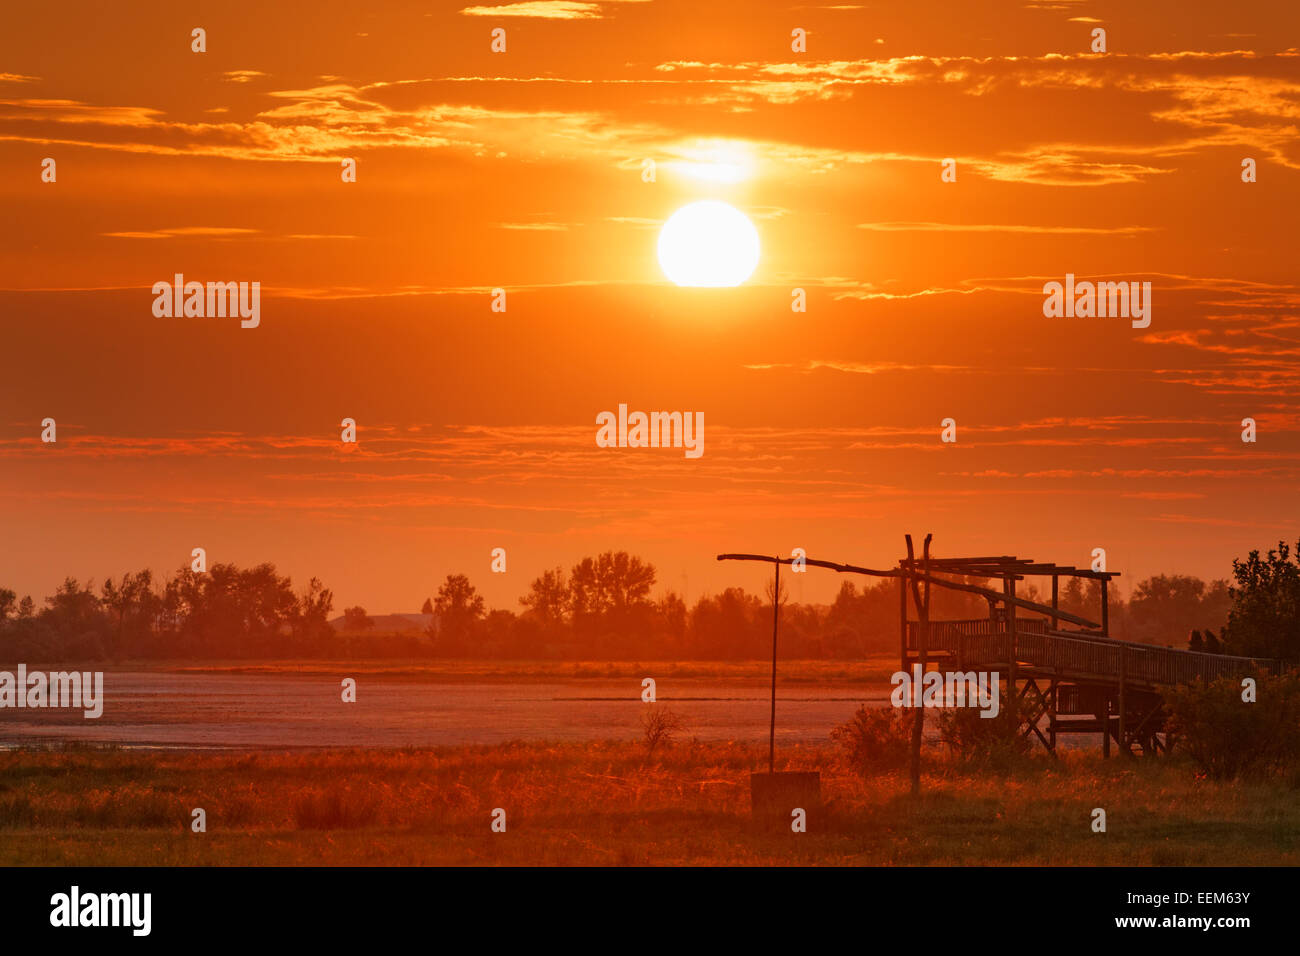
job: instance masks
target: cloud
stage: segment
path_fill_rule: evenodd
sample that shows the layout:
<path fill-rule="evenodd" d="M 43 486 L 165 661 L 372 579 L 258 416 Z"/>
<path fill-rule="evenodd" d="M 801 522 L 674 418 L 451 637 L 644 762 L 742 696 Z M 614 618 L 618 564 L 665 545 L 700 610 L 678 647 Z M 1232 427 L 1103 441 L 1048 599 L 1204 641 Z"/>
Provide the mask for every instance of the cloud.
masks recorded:
<path fill-rule="evenodd" d="M 230 239 L 255 237 L 274 240 L 353 240 L 361 238 L 355 235 L 337 234 L 291 234 L 280 236 L 264 235 L 260 229 L 236 227 L 195 227 L 175 227 L 144 231 L 124 231 L 101 233 L 102 236 L 113 238 L 148 239 L 193 238 L 226 240 Z"/>
<path fill-rule="evenodd" d="M 858 228 L 871 231 L 890 232 L 959 232 L 1082 235 L 1123 235 L 1158 231 L 1158 227 L 1138 226 L 1096 227 L 1068 226 L 1046 226 L 1003 224 L 961 224 L 926 222 L 878 222 L 858 224 Z"/>
<path fill-rule="evenodd" d="M 103 236 L 115 238 L 156 239 L 191 237 L 196 238 L 216 238 L 220 239 L 235 238 L 258 234 L 260 230 L 247 228 L 231 227 L 214 227 L 195 226 L 191 227 L 176 227 L 147 231 L 127 231 L 102 233 Z"/>
<path fill-rule="evenodd" d="M 577 223 L 555 222 L 540 222 L 526 223 L 504 222 L 496 224 L 497 228 L 516 231 L 565 231 L 582 225 Z"/>
<path fill-rule="evenodd" d="M 644 0 L 603 0 L 599 2 L 581 2 L 577 0 L 523 0 L 519 2 L 496 5 L 482 5 L 466 7 L 459 11 L 462 15 L 479 17 L 510 18 L 525 18 L 555 20 L 580 20 L 603 19 L 605 15 L 604 5 L 621 2 L 644 2 Z"/>

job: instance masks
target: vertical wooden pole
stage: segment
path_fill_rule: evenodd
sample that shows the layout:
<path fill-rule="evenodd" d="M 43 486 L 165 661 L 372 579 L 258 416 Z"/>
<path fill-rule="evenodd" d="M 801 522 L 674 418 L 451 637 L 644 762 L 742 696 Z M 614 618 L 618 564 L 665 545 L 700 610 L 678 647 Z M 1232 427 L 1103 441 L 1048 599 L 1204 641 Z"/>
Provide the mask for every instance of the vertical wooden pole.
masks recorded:
<path fill-rule="evenodd" d="M 1054 612 L 1059 612 L 1059 575 L 1054 573 L 1052 576 L 1052 608 Z M 1054 631 L 1060 629 L 1060 619 L 1053 615 L 1051 627 Z"/>
<path fill-rule="evenodd" d="M 776 700 L 777 641 L 780 598 L 780 566 L 779 559 L 775 566 L 773 602 L 773 629 L 772 652 L 770 728 L 769 745 L 769 774 L 774 773 L 775 708 Z"/>
<path fill-rule="evenodd" d="M 1008 639 L 1009 669 L 1009 703 L 1014 707 L 1017 702 L 1016 689 L 1017 673 L 1016 609 L 1014 603 L 1008 599 L 1005 603 L 1005 616 Z M 1004 594 L 1009 598 L 1014 598 L 1015 594 L 1014 575 L 1006 575 L 1004 579 Z"/>
<path fill-rule="evenodd" d="M 903 573 L 903 562 L 900 560 L 898 583 L 899 587 L 900 639 L 900 670 L 908 672 L 907 622 L 907 579 Z"/>
<path fill-rule="evenodd" d="M 1104 577 L 1101 581 L 1101 631 L 1103 636 L 1109 637 L 1108 594 L 1108 579 Z"/>
<path fill-rule="evenodd" d="M 1120 652 L 1119 683 L 1118 688 L 1118 741 L 1121 755 L 1125 755 L 1131 752 L 1128 747 L 1126 737 L 1126 649 L 1121 645 Z"/>
<path fill-rule="evenodd" d="M 1108 689 L 1104 693 L 1103 716 L 1103 757 L 1107 759 L 1110 755 L 1110 695 Z"/>
<path fill-rule="evenodd" d="M 912 728 L 910 762 L 911 791 L 914 796 L 919 795 L 921 779 L 920 762 L 924 722 L 924 708 L 919 706 L 920 688 L 914 687 L 913 692 L 918 704 L 915 708 Z M 918 620 L 917 625 L 917 657 L 921 673 L 925 673 L 928 620 L 928 611 L 921 599 L 920 590 L 916 581 L 913 577 L 910 581 L 913 601 L 916 606 Z M 915 557 L 911 534 L 905 536 L 908 553 L 907 566 L 909 572 L 914 571 Z M 928 555 L 928 537 L 925 549 Z"/>
<path fill-rule="evenodd" d="M 1058 703 L 1059 695 L 1059 676 L 1054 676 L 1051 680 L 1050 686 L 1049 735 L 1049 749 L 1054 757 L 1056 756 Z"/>
<path fill-rule="evenodd" d="M 928 578 L 929 574 L 929 553 L 932 534 L 927 533 L 923 543 L 923 548 L 922 569 L 927 578 L 923 583 L 923 602 L 926 614 L 927 622 L 929 617 L 931 586 Z"/>

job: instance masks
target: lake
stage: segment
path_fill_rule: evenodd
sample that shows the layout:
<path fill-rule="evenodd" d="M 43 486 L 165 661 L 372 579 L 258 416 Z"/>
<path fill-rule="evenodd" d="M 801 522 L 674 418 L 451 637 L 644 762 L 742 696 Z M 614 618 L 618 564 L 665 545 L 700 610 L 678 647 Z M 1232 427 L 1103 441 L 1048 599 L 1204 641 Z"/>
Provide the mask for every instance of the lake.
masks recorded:
<path fill-rule="evenodd" d="M 104 711 L 100 719 L 85 719 L 79 710 L 0 710 L 0 747 L 74 740 L 142 748 L 187 749 L 283 749 L 339 747 L 388 747 L 502 743 L 511 740 L 557 740 L 640 739 L 643 713 L 640 679 L 533 679 L 472 682 L 415 681 L 360 675 L 355 703 L 342 703 L 340 681 L 348 673 L 341 669 L 339 677 L 108 671 L 104 677 Z M 681 739 L 759 743 L 767 741 L 770 703 L 768 686 L 751 678 L 721 679 L 659 679 L 656 700 L 682 718 Z M 826 743 L 830 728 L 849 719 L 860 704 L 887 706 L 890 685 L 884 682 L 833 686 L 778 685 L 777 742 Z"/>

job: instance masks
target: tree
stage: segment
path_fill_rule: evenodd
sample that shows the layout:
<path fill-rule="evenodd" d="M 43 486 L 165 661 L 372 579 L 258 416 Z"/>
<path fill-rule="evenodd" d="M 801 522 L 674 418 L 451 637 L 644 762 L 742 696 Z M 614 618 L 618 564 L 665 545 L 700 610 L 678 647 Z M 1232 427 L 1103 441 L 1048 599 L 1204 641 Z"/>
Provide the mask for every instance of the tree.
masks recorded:
<path fill-rule="evenodd" d="M 1100 582 L 1096 579 L 1088 578 L 1085 586 L 1083 579 L 1071 576 L 1059 592 L 1059 609 L 1095 622 L 1100 618 L 1101 595 Z"/>
<path fill-rule="evenodd" d="M 115 617 L 113 646 L 115 655 L 119 656 L 139 647 L 152 636 L 161 601 L 154 592 L 152 572 L 146 569 L 134 574 L 128 572 L 123 575 L 120 584 L 115 584 L 111 578 L 107 579 L 101 589 L 103 603 Z"/>
<path fill-rule="evenodd" d="M 679 656 L 686 651 L 687 608 L 681 597 L 673 591 L 664 594 L 656 604 L 658 623 L 658 630 L 660 637 L 659 648 L 673 657 Z"/>
<path fill-rule="evenodd" d="M 569 587 L 563 568 L 557 568 L 546 571 L 532 582 L 528 593 L 520 598 L 520 602 L 544 632 L 555 632 L 560 630 L 567 621 L 570 604 L 570 594 Z"/>
<path fill-rule="evenodd" d="M 1255 674 L 1260 703 L 1242 701 L 1241 677 L 1221 678 L 1208 682 L 1199 679 L 1190 684 L 1168 687 L 1162 693 L 1171 716 L 1168 728 L 1180 749 L 1185 749 L 1203 772 L 1216 779 L 1266 775 L 1279 769 L 1294 775 L 1297 760 L 1300 756 L 1300 675 L 1293 671 L 1286 674 Z"/>
<path fill-rule="evenodd" d="M 1245 561 L 1233 559 L 1234 586 L 1230 590 L 1232 605 L 1224 638 L 1228 654 L 1297 660 L 1300 656 L 1300 544 L 1293 563 L 1289 545 L 1279 540 L 1277 550 L 1270 550 L 1263 559 L 1258 550 L 1251 551 Z"/>
<path fill-rule="evenodd" d="M 1187 634 L 1192 627 L 1203 624 L 1222 625 L 1226 619 L 1226 613 L 1217 618 L 1212 617 L 1213 611 L 1206 606 L 1207 585 L 1197 577 L 1175 574 L 1154 576 L 1136 585 L 1128 603 L 1130 638 L 1137 640 L 1158 643 L 1172 642 L 1173 635 Z M 1225 589 L 1227 582 L 1214 582 Z"/>
<path fill-rule="evenodd" d="M 101 600 L 94 594 L 91 582 L 81 585 L 73 577 L 68 577 L 52 596 L 45 598 L 47 607 L 40 616 L 41 622 L 48 628 L 58 649 L 73 659 L 103 657 L 109 634 Z"/>
<path fill-rule="evenodd" d="M 832 656 L 843 659 L 853 659 L 867 656 L 874 650 L 897 649 L 897 617 L 898 613 L 897 584 L 892 580 L 886 579 L 875 585 L 865 584 L 860 592 L 853 581 L 844 580 L 826 616 L 825 629 Z"/>
<path fill-rule="evenodd" d="M 770 653 L 771 627 L 771 610 L 764 608 L 759 598 L 748 594 L 742 588 L 728 588 L 715 597 L 701 598 L 691 612 L 692 643 L 698 656 L 717 659 L 762 658 L 765 647 Z"/>
<path fill-rule="evenodd" d="M 464 574 L 450 574 L 439 589 L 434 602 L 436 636 L 443 650 L 451 654 L 462 654 L 468 650 L 469 644 L 485 614 L 486 608 L 484 601 Z"/>
<path fill-rule="evenodd" d="M 430 598 L 427 598 L 421 608 L 421 613 L 427 615 L 432 615 L 434 612 L 432 601 Z"/>
<path fill-rule="evenodd" d="M 600 654 L 619 656 L 634 652 L 643 645 L 654 629 L 654 608 L 649 598 L 656 574 L 654 567 L 635 556 L 621 552 L 604 552 L 595 559 L 586 558 L 572 569 L 569 580 L 571 619 L 575 632 Z"/>
<path fill-rule="evenodd" d="M 333 606 L 333 595 L 331 590 L 325 587 L 319 579 L 313 577 L 304 593 L 300 596 L 292 613 L 292 624 L 295 635 L 301 642 L 330 636 L 334 633 L 328 623 L 328 618 Z"/>
<path fill-rule="evenodd" d="M 374 622 L 368 615 L 364 607 L 360 606 L 355 606 L 344 610 L 344 630 L 350 632 L 358 632 L 373 628 Z"/>
<path fill-rule="evenodd" d="M 247 656 L 251 654 L 271 654 L 287 648 L 283 633 L 287 626 L 299 638 L 318 627 L 321 610 L 312 606 L 323 600 L 326 616 L 333 597 L 317 580 L 301 601 L 293 592 L 290 579 L 277 574 L 274 565 L 266 563 L 246 570 L 231 564 L 215 564 L 205 573 L 195 573 L 188 565 L 181 568 L 165 588 L 159 613 L 177 639 L 177 645 L 189 653 L 213 656 Z"/>

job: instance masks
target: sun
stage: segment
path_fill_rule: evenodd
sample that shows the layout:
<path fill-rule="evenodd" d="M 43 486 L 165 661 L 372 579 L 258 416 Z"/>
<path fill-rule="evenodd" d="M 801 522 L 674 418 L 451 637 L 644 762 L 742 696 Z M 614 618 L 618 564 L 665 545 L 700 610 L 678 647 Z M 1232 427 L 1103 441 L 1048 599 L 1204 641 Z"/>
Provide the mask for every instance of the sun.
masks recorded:
<path fill-rule="evenodd" d="M 673 213 L 661 230 L 658 242 L 658 259 L 667 278 L 679 286 L 706 287 L 730 287 L 739 285 L 751 276 L 759 261 L 759 237 L 754 225 L 744 214 L 726 203 L 714 200 L 692 202 Z"/>

